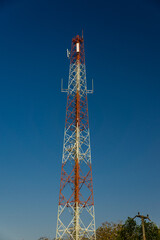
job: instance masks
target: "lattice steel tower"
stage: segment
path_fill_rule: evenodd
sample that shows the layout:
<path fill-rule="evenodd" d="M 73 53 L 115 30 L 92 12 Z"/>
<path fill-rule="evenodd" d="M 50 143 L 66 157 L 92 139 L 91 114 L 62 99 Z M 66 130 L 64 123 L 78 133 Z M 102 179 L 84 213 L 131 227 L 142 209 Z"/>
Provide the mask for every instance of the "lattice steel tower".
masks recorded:
<path fill-rule="evenodd" d="M 83 37 L 77 36 L 72 39 L 71 52 L 66 51 L 70 58 L 70 65 L 69 76 L 68 89 L 61 91 L 67 92 L 67 101 L 66 114 L 64 138 L 63 154 L 62 161 L 61 178 L 59 198 L 58 213 L 57 220 L 56 239 L 71 239 L 75 240 L 88 239 L 96 240 L 95 225 L 95 218 L 94 207 L 93 190 L 92 175 L 91 158 L 90 141 L 89 126 L 88 111 L 87 94 L 92 92 L 94 90 L 87 90 L 85 63 L 84 42 Z"/>

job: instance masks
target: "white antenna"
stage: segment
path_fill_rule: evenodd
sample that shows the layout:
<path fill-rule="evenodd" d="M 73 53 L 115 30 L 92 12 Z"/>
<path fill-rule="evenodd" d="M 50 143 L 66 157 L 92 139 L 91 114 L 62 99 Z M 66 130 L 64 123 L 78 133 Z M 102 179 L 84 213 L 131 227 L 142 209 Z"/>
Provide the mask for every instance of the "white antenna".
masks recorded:
<path fill-rule="evenodd" d="M 68 92 L 68 89 L 63 89 L 63 77 L 61 80 L 61 92 Z"/>
<path fill-rule="evenodd" d="M 69 60 L 70 56 L 70 52 L 67 48 L 67 57 Z"/>
<path fill-rule="evenodd" d="M 92 89 L 91 90 L 87 90 L 88 95 L 89 94 L 93 94 L 94 90 L 93 79 L 92 80 Z"/>

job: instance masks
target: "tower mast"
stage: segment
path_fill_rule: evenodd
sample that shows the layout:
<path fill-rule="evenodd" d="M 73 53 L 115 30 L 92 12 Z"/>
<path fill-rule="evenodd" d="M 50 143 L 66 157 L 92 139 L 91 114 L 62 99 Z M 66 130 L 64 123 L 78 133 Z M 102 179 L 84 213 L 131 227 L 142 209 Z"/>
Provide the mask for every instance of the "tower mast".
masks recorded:
<path fill-rule="evenodd" d="M 69 79 L 67 93 L 67 99 L 66 116 L 64 137 L 64 141 L 62 161 L 61 178 L 59 200 L 57 222 L 56 239 L 64 239 L 64 238 L 76 240 L 80 240 L 84 238 L 96 240 L 95 229 L 95 222 L 94 207 L 93 192 L 92 173 L 91 160 L 90 141 L 89 128 L 88 111 L 87 94 L 92 91 L 87 90 L 84 49 L 84 39 L 78 35 L 72 40 L 70 59 L 70 64 Z"/>
<path fill-rule="evenodd" d="M 79 50 L 80 44 L 79 40 L 77 40 L 76 45 L 76 50 L 77 54 L 76 59 L 77 68 L 76 91 L 76 147 L 75 164 L 75 237 L 76 235 L 75 239 L 79 239 L 79 151 L 80 143 L 79 145 L 80 137 L 79 131 L 80 121 L 80 59 Z"/>

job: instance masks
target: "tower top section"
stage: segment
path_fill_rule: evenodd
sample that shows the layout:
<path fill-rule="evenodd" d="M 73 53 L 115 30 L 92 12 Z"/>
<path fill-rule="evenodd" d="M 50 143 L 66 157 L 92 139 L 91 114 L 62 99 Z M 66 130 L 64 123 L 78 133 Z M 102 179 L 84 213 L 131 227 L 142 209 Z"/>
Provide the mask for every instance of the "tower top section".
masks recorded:
<path fill-rule="evenodd" d="M 85 60 L 84 45 L 84 41 L 83 36 L 81 37 L 78 35 L 72 39 L 71 51 L 70 62 L 72 64 L 77 63 L 77 62 L 81 64 L 85 64 Z"/>

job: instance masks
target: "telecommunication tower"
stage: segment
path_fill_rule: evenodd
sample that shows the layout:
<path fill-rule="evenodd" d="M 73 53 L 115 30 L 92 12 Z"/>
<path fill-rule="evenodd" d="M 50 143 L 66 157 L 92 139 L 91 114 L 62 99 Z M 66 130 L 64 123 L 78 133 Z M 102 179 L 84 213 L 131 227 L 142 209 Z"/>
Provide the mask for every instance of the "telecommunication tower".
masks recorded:
<path fill-rule="evenodd" d="M 90 137 L 89 128 L 88 109 L 87 94 L 93 92 L 93 90 L 87 90 L 85 62 L 84 41 L 83 36 L 81 37 L 78 35 L 72 39 L 71 52 L 67 50 L 67 54 L 70 59 L 69 79 L 68 84 L 68 89 L 62 89 L 63 92 L 67 92 L 67 100 L 66 115 L 64 137 L 63 153 L 62 160 L 61 177 L 59 198 L 57 222 L 56 239 L 69 239 L 74 240 L 89 239 L 96 240 L 95 223 L 94 203 L 93 194 L 92 171 L 91 160 Z"/>

